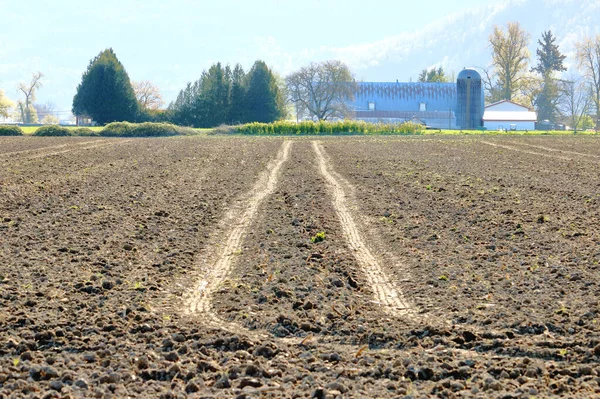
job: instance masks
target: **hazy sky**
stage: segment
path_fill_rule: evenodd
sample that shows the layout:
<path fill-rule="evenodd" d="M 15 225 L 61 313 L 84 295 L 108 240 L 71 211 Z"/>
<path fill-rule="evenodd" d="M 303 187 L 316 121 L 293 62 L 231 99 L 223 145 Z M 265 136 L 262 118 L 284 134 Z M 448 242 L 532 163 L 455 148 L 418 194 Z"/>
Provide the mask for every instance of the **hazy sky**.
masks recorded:
<path fill-rule="evenodd" d="M 94 2 L 65 0 L 47 1 L 18 1 L 0 0 L 0 87 L 13 99 L 17 98 L 15 87 L 20 80 L 28 80 L 34 71 L 45 73 L 44 86 L 39 92 L 39 102 L 51 101 L 61 110 L 69 110 L 76 87 L 90 60 L 105 48 L 112 47 L 133 80 L 151 80 L 159 86 L 166 100 L 171 101 L 187 82 L 198 79 L 202 71 L 217 61 L 233 64 L 240 62 L 247 70 L 256 59 L 263 59 L 275 70 L 283 75 L 309 62 L 335 57 L 350 63 L 359 78 L 369 80 L 388 80 L 393 78 L 375 67 L 390 57 L 390 51 L 417 46 L 425 47 L 448 34 L 438 24 L 464 12 L 502 6 L 490 0 L 463 0 L 456 2 L 445 0 L 412 1 L 384 0 L 302 0 L 298 1 L 278 0 L 219 0 L 210 2 L 186 0 L 156 1 L 107 0 Z M 484 48 L 488 32 L 482 31 L 481 44 Z M 385 41 L 395 37 L 394 49 Z M 547 3 L 572 0 L 539 0 Z M 508 0 L 513 3 L 538 0 Z M 410 76 L 398 76 L 394 77 L 407 80 Z M 598 0 L 580 0 L 594 4 Z M 362 59 L 368 48 L 369 56 Z"/>

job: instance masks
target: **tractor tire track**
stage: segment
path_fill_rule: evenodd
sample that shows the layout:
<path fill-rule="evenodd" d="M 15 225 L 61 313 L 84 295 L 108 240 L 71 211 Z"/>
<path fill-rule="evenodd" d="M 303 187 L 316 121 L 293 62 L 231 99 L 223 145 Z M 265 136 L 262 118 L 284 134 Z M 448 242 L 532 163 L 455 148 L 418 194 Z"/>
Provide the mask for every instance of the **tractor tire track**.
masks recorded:
<path fill-rule="evenodd" d="M 511 141 L 509 143 L 517 145 L 522 145 L 551 152 L 556 152 L 564 154 L 568 154 L 577 156 L 588 157 L 599 159 L 600 159 L 600 155 L 588 154 L 572 151 L 553 148 L 544 146 L 536 145 L 525 143 L 520 143 Z"/>
<path fill-rule="evenodd" d="M 129 139 L 127 140 L 117 141 L 113 141 L 96 144 L 83 147 L 72 148 L 64 150 L 51 152 L 27 157 L 23 160 L 31 160 L 53 156 L 62 154 L 74 151 L 81 151 L 85 150 L 102 148 L 111 146 L 119 144 L 123 144 L 133 141 Z M 22 160 L 22 158 L 18 160 Z"/>
<path fill-rule="evenodd" d="M 374 295 L 375 303 L 379 303 L 387 314 L 393 316 L 400 316 L 410 319 L 415 319 L 417 313 L 413 306 L 406 300 L 400 288 L 396 286 L 364 243 L 353 217 L 347 205 L 346 194 L 342 185 L 334 176 L 335 174 L 326 158 L 319 142 L 313 140 L 313 146 L 321 172 L 328 184 L 333 197 L 334 207 L 339 218 L 350 248 L 365 275 Z"/>
<path fill-rule="evenodd" d="M 71 143 L 57 145 L 44 147 L 34 148 L 30 149 L 22 150 L 0 153 L 0 157 L 5 157 L 16 156 L 31 153 L 44 151 L 51 150 L 56 150 L 67 147 L 72 146 L 82 146 L 87 144 L 100 142 L 102 140 L 86 140 L 88 141 L 83 141 L 75 144 Z M 40 155 L 42 154 L 37 154 Z"/>
<path fill-rule="evenodd" d="M 292 141 L 284 141 L 275 161 L 269 165 L 263 177 L 261 177 L 250 192 L 248 201 L 244 201 L 229 213 L 224 222 L 224 230 L 228 231 L 226 240 L 221 243 L 223 246 L 206 275 L 200 278 L 185 304 L 185 315 L 199 315 L 211 327 L 224 330 L 233 333 L 241 333 L 255 339 L 264 339 L 268 335 L 253 332 L 237 324 L 224 320 L 213 311 L 212 301 L 214 294 L 226 279 L 230 272 L 238 252 L 241 248 L 243 239 L 259 207 L 265 199 L 275 191 L 281 172 L 282 166 L 288 159 L 292 145 Z M 232 220 L 234 225 L 229 227 Z"/>
<path fill-rule="evenodd" d="M 491 146 L 499 148 L 507 149 L 513 151 L 520 152 L 532 155 L 542 156 L 567 161 L 571 161 L 574 159 L 567 157 L 563 156 L 544 153 L 527 150 L 514 147 L 510 146 L 493 143 L 486 141 L 482 140 L 481 143 Z"/>

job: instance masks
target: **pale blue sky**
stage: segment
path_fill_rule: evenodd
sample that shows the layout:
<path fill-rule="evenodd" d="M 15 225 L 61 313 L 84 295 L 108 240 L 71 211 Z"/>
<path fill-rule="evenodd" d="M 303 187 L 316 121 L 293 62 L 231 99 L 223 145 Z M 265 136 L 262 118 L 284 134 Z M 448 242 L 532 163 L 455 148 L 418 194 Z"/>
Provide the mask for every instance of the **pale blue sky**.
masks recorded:
<path fill-rule="evenodd" d="M 39 92 L 40 102 L 51 101 L 61 110 L 68 110 L 77 85 L 91 58 L 107 47 L 112 47 L 133 80 L 150 80 L 159 86 L 168 103 L 186 83 L 198 79 L 202 71 L 217 61 L 233 64 L 239 61 L 246 69 L 257 59 L 262 59 L 282 76 L 311 61 L 338 58 L 350 64 L 359 79 L 376 81 L 415 78 L 417 70 L 442 61 L 454 69 L 469 61 L 471 48 L 457 62 L 454 50 L 444 53 L 443 36 L 480 26 L 478 35 L 482 38 L 476 51 L 484 51 L 489 26 L 478 20 L 489 14 L 501 12 L 507 4 L 573 2 L 569 0 L 509 0 L 502 5 L 488 0 L 463 0 L 459 2 L 444 0 L 411 1 L 385 0 L 376 1 L 354 0 L 268 0 L 252 1 L 226 0 L 205 2 L 188 0 L 154 1 L 107 0 L 94 2 L 65 0 L 47 1 L 18 1 L 0 0 L 0 86 L 10 98 L 17 99 L 15 87 L 20 80 L 28 80 L 34 71 L 45 73 L 44 86 Z M 413 48 L 429 48 L 429 59 L 410 58 Z M 390 61 L 415 64 L 410 70 L 383 66 Z M 451 32 L 446 28 L 454 21 L 463 26 L 453 27 Z M 598 0 L 580 0 L 593 5 Z M 474 15 L 472 21 L 464 14 Z"/>

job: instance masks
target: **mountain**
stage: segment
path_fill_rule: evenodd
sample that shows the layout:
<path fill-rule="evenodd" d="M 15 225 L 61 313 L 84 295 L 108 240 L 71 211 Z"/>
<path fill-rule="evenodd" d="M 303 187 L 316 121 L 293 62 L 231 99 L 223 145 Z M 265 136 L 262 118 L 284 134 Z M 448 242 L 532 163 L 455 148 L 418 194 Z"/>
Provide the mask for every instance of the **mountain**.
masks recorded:
<path fill-rule="evenodd" d="M 593 35 L 600 34 L 600 0 L 512 0 L 497 5 L 481 7 L 458 12 L 439 20 L 432 21 L 416 32 L 404 32 L 392 37 L 384 38 L 376 42 L 342 48 L 329 48 L 325 58 L 338 58 L 351 65 L 358 79 L 368 81 L 401 81 L 416 80 L 422 69 L 434 66 L 443 66 L 446 71 L 453 71 L 457 73 L 465 67 L 488 65 L 491 59 L 491 51 L 489 47 L 488 38 L 494 25 L 504 26 L 511 21 L 519 21 L 522 27 L 531 34 L 530 50 L 532 55 L 532 63 L 536 63 L 535 54 L 537 42 L 544 30 L 551 30 L 556 37 L 562 52 L 568 55 L 567 66 L 574 65 L 574 43 L 585 35 Z"/>

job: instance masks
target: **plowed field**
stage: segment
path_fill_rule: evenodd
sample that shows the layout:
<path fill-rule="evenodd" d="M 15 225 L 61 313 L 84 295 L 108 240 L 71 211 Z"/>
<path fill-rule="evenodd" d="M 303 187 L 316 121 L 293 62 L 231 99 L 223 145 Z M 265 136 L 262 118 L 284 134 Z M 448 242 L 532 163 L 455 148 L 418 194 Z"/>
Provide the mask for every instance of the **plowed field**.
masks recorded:
<path fill-rule="evenodd" d="M 0 397 L 69 397 L 328 398 L 479 397 L 483 398 L 588 397 L 600 396 L 600 265 L 600 141 L 593 137 L 486 137 L 471 138 L 335 138 L 313 139 L 223 137 L 151 139 L 0 138 Z"/>

